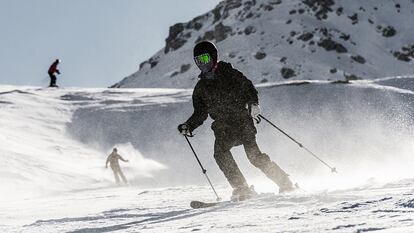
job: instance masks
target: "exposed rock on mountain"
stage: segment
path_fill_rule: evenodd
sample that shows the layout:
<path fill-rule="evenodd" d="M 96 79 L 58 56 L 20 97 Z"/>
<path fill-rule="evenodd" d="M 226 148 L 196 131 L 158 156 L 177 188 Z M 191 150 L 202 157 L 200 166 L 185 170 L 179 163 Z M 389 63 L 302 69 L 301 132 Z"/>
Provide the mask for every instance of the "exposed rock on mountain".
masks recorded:
<path fill-rule="evenodd" d="M 220 52 L 220 58 L 231 63 L 255 83 L 280 81 L 287 77 L 291 79 L 327 79 L 332 80 L 357 79 L 365 79 L 414 73 L 412 38 L 414 38 L 414 29 L 411 22 L 414 22 L 414 2 L 398 0 L 382 1 L 371 0 L 361 1 L 337 0 L 224 0 L 212 10 L 185 23 L 177 23 L 171 27 L 164 47 L 152 57 L 141 64 L 137 72 L 117 83 L 112 87 L 161 87 L 192 88 L 197 81 L 198 69 L 193 64 L 192 51 L 194 44 L 202 40 L 209 40 L 215 42 Z M 294 70 L 293 74 L 285 68 Z M 353 74 L 346 77 L 342 74 Z"/>

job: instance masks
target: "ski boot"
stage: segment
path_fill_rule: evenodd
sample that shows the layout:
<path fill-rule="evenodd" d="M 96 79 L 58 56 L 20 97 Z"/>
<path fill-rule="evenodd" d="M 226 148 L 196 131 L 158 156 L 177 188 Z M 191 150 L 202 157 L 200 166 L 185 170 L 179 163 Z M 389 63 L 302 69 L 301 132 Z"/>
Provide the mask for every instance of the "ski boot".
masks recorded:
<path fill-rule="evenodd" d="M 233 190 L 231 198 L 231 201 L 237 202 L 238 201 L 243 201 L 249 199 L 257 194 L 254 189 L 254 187 L 253 185 L 249 187 L 246 186 L 238 187 L 234 189 Z"/>
<path fill-rule="evenodd" d="M 290 185 L 279 187 L 279 194 L 283 194 L 293 192 L 299 189 L 299 186 L 296 182 L 294 185 Z"/>

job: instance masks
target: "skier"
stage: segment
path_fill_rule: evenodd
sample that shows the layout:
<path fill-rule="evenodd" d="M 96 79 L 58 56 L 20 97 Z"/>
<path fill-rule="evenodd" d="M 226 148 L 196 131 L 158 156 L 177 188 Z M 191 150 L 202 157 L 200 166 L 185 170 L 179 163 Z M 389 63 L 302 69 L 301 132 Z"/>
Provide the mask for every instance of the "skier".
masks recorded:
<path fill-rule="evenodd" d="M 119 176 L 121 176 L 122 179 L 125 184 L 127 184 L 127 180 L 122 171 L 120 167 L 118 159 L 119 160 L 121 160 L 125 162 L 129 162 L 130 161 L 126 160 L 120 156 L 117 152 L 117 148 L 114 148 L 112 152 L 108 157 L 106 161 L 106 166 L 104 167 L 108 168 L 108 163 L 110 163 L 111 168 L 114 174 L 116 183 L 119 184 L 120 182 Z"/>
<path fill-rule="evenodd" d="M 51 65 L 48 70 L 48 72 L 50 79 L 50 83 L 49 87 L 59 87 L 56 84 L 56 77 L 55 73 L 60 74 L 60 72 L 58 68 L 57 67 L 60 62 L 60 59 L 56 59 Z"/>
<path fill-rule="evenodd" d="M 258 98 L 258 93 L 251 81 L 244 76 L 241 72 L 233 68 L 231 64 L 218 60 L 218 53 L 214 44 L 208 41 L 204 41 L 197 44 L 194 48 L 194 59 L 196 64 L 201 71 L 198 82 L 195 87 L 192 96 L 194 111 L 191 117 L 184 123 L 179 125 L 178 129 L 181 134 L 191 136 L 193 131 L 205 121 L 209 115 L 214 121 L 211 126 L 215 136 L 214 155 L 216 162 L 233 188 L 232 199 L 244 200 L 251 197 L 254 192 L 248 185 L 243 175 L 237 165 L 230 151 L 231 147 L 243 145 L 248 158 L 251 163 L 258 168 L 269 178 L 278 185 L 280 193 L 292 191 L 294 187 L 287 173 L 280 168 L 277 164 L 270 160 L 269 156 L 261 152 L 256 142 L 256 129 L 253 120 L 259 121 L 260 108 Z"/>

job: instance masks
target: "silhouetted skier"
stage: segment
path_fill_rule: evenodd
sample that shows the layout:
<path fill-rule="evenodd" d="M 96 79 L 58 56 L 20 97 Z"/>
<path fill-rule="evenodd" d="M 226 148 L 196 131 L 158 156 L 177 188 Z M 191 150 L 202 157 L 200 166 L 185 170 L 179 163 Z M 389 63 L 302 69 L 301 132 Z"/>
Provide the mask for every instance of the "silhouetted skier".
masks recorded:
<path fill-rule="evenodd" d="M 125 162 L 128 162 L 128 160 L 126 160 L 120 156 L 117 152 L 117 148 L 114 148 L 111 154 L 107 158 L 105 167 L 107 168 L 108 167 L 108 163 L 110 163 L 111 168 L 114 174 L 115 180 L 118 185 L 120 182 L 119 176 L 121 176 L 122 179 L 125 184 L 129 183 L 127 181 L 127 180 L 122 171 L 119 164 L 119 160 L 121 160 Z"/>
<path fill-rule="evenodd" d="M 58 74 L 60 74 L 60 72 L 58 68 L 57 67 L 60 62 L 59 58 L 58 60 L 57 58 L 51 65 L 48 70 L 48 72 L 50 79 L 50 83 L 49 87 L 59 87 L 56 84 L 56 77 L 55 73 Z"/>
<path fill-rule="evenodd" d="M 244 199 L 248 198 L 253 194 L 253 190 L 250 189 L 245 178 L 238 167 L 230 151 L 233 146 L 243 145 L 248 158 L 251 163 L 258 168 L 269 178 L 279 186 L 279 192 L 287 192 L 295 189 L 287 173 L 280 168 L 267 154 L 261 152 L 256 142 L 256 130 L 253 119 L 259 120 L 260 109 L 258 97 L 258 93 L 251 81 L 246 78 L 241 72 L 233 68 L 231 64 L 222 61 L 218 61 L 218 54 L 215 45 L 209 42 L 205 41 L 197 44 L 194 49 L 194 61 L 201 71 L 200 78 L 194 89 L 192 97 L 193 102 L 194 112 L 190 118 L 184 123 L 179 125 L 178 129 L 181 134 L 189 135 L 210 116 L 214 121 L 211 126 L 215 136 L 214 157 L 218 165 L 233 188 L 233 198 L 238 199 Z"/>

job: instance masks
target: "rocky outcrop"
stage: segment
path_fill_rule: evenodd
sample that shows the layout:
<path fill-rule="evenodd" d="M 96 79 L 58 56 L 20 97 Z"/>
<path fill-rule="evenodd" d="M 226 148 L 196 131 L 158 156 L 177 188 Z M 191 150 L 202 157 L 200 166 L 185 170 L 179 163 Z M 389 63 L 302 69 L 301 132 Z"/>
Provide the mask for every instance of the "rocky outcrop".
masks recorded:
<path fill-rule="evenodd" d="M 354 25 L 358 23 L 358 15 L 359 14 L 355 13 L 353 15 L 348 17 L 352 22 L 353 26 Z"/>
<path fill-rule="evenodd" d="M 345 76 L 346 81 L 361 80 L 362 80 L 362 78 L 354 74 L 348 74 L 344 73 L 344 78 Z"/>
<path fill-rule="evenodd" d="M 176 71 L 171 74 L 170 77 L 174 77 L 178 75 L 178 74 L 182 74 L 186 72 L 191 68 L 191 64 L 184 64 L 180 67 L 179 71 Z"/>
<path fill-rule="evenodd" d="M 351 56 L 351 59 L 356 62 L 361 64 L 365 64 L 366 62 L 365 58 L 359 55 L 355 55 L 357 56 Z"/>
<path fill-rule="evenodd" d="M 332 7 L 335 3 L 334 0 L 303 0 L 302 2 L 306 5 L 314 12 L 314 16 L 320 20 L 329 18 L 328 17 L 328 13 L 333 11 Z"/>
<path fill-rule="evenodd" d="M 151 69 L 155 67 L 158 63 L 160 61 L 156 60 L 159 58 L 150 58 L 149 60 L 142 62 L 139 66 L 140 70 L 144 68 L 145 65 L 149 65 L 149 66 Z"/>
<path fill-rule="evenodd" d="M 388 26 L 384 28 L 383 27 L 382 34 L 385 37 L 391 37 L 395 36 L 397 32 L 394 27 L 390 26 Z"/>
<path fill-rule="evenodd" d="M 230 15 L 229 12 L 234 9 L 239 8 L 243 5 L 242 0 L 229 0 L 222 2 L 222 4 L 219 4 L 216 8 L 212 10 L 212 12 L 214 16 L 213 20 L 213 24 L 221 20 L 225 19 Z"/>
<path fill-rule="evenodd" d="M 288 79 L 296 76 L 295 71 L 293 69 L 285 67 L 283 67 L 280 71 L 282 76 L 284 79 Z"/>
<path fill-rule="evenodd" d="M 306 42 L 312 39 L 314 36 L 312 33 L 308 32 L 305 32 L 299 36 L 298 39 Z"/>
<path fill-rule="evenodd" d="M 261 60 L 265 58 L 266 57 L 266 53 L 262 52 L 263 51 L 259 51 L 255 54 L 255 58 L 258 60 Z"/>
<path fill-rule="evenodd" d="M 178 23 L 170 27 L 169 31 L 169 35 L 166 39 L 166 45 L 164 51 L 166 53 L 171 52 L 169 51 L 174 51 L 178 49 L 184 45 L 184 44 L 188 41 L 181 37 L 180 36 L 184 30 L 185 29 L 184 24 L 180 23 Z"/>
<path fill-rule="evenodd" d="M 328 39 L 324 39 L 319 42 L 318 41 L 318 46 L 322 47 L 323 48 L 327 51 L 335 51 L 338 53 L 346 53 L 347 51 L 346 47 L 330 38 L 326 38 Z"/>
<path fill-rule="evenodd" d="M 254 27 L 250 25 L 248 26 L 244 29 L 244 33 L 247 35 L 249 35 L 256 32 L 256 31 L 255 27 Z"/>
<path fill-rule="evenodd" d="M 414 45 L 410 45 L 412 46 L 406 46 L 402 47 L 400 51 L 395 51 L 393 54 L 394 57 L 401 61 L 407 62 L 411 62 L 409 61 L 414 60 Z"/>
<path fill-rule="evenodd" d="M 223 25 L 221 22 L 214 27 L 214 30 L 208 31 L 205 32 L 203 36 L 199 37 L 196 41 L 197 42 L 204 41 L 202 40 L 207 40 L 211 41 L 220 42 L 226 39 L 232 32 L 233 31 L 231 27 Z"/>

